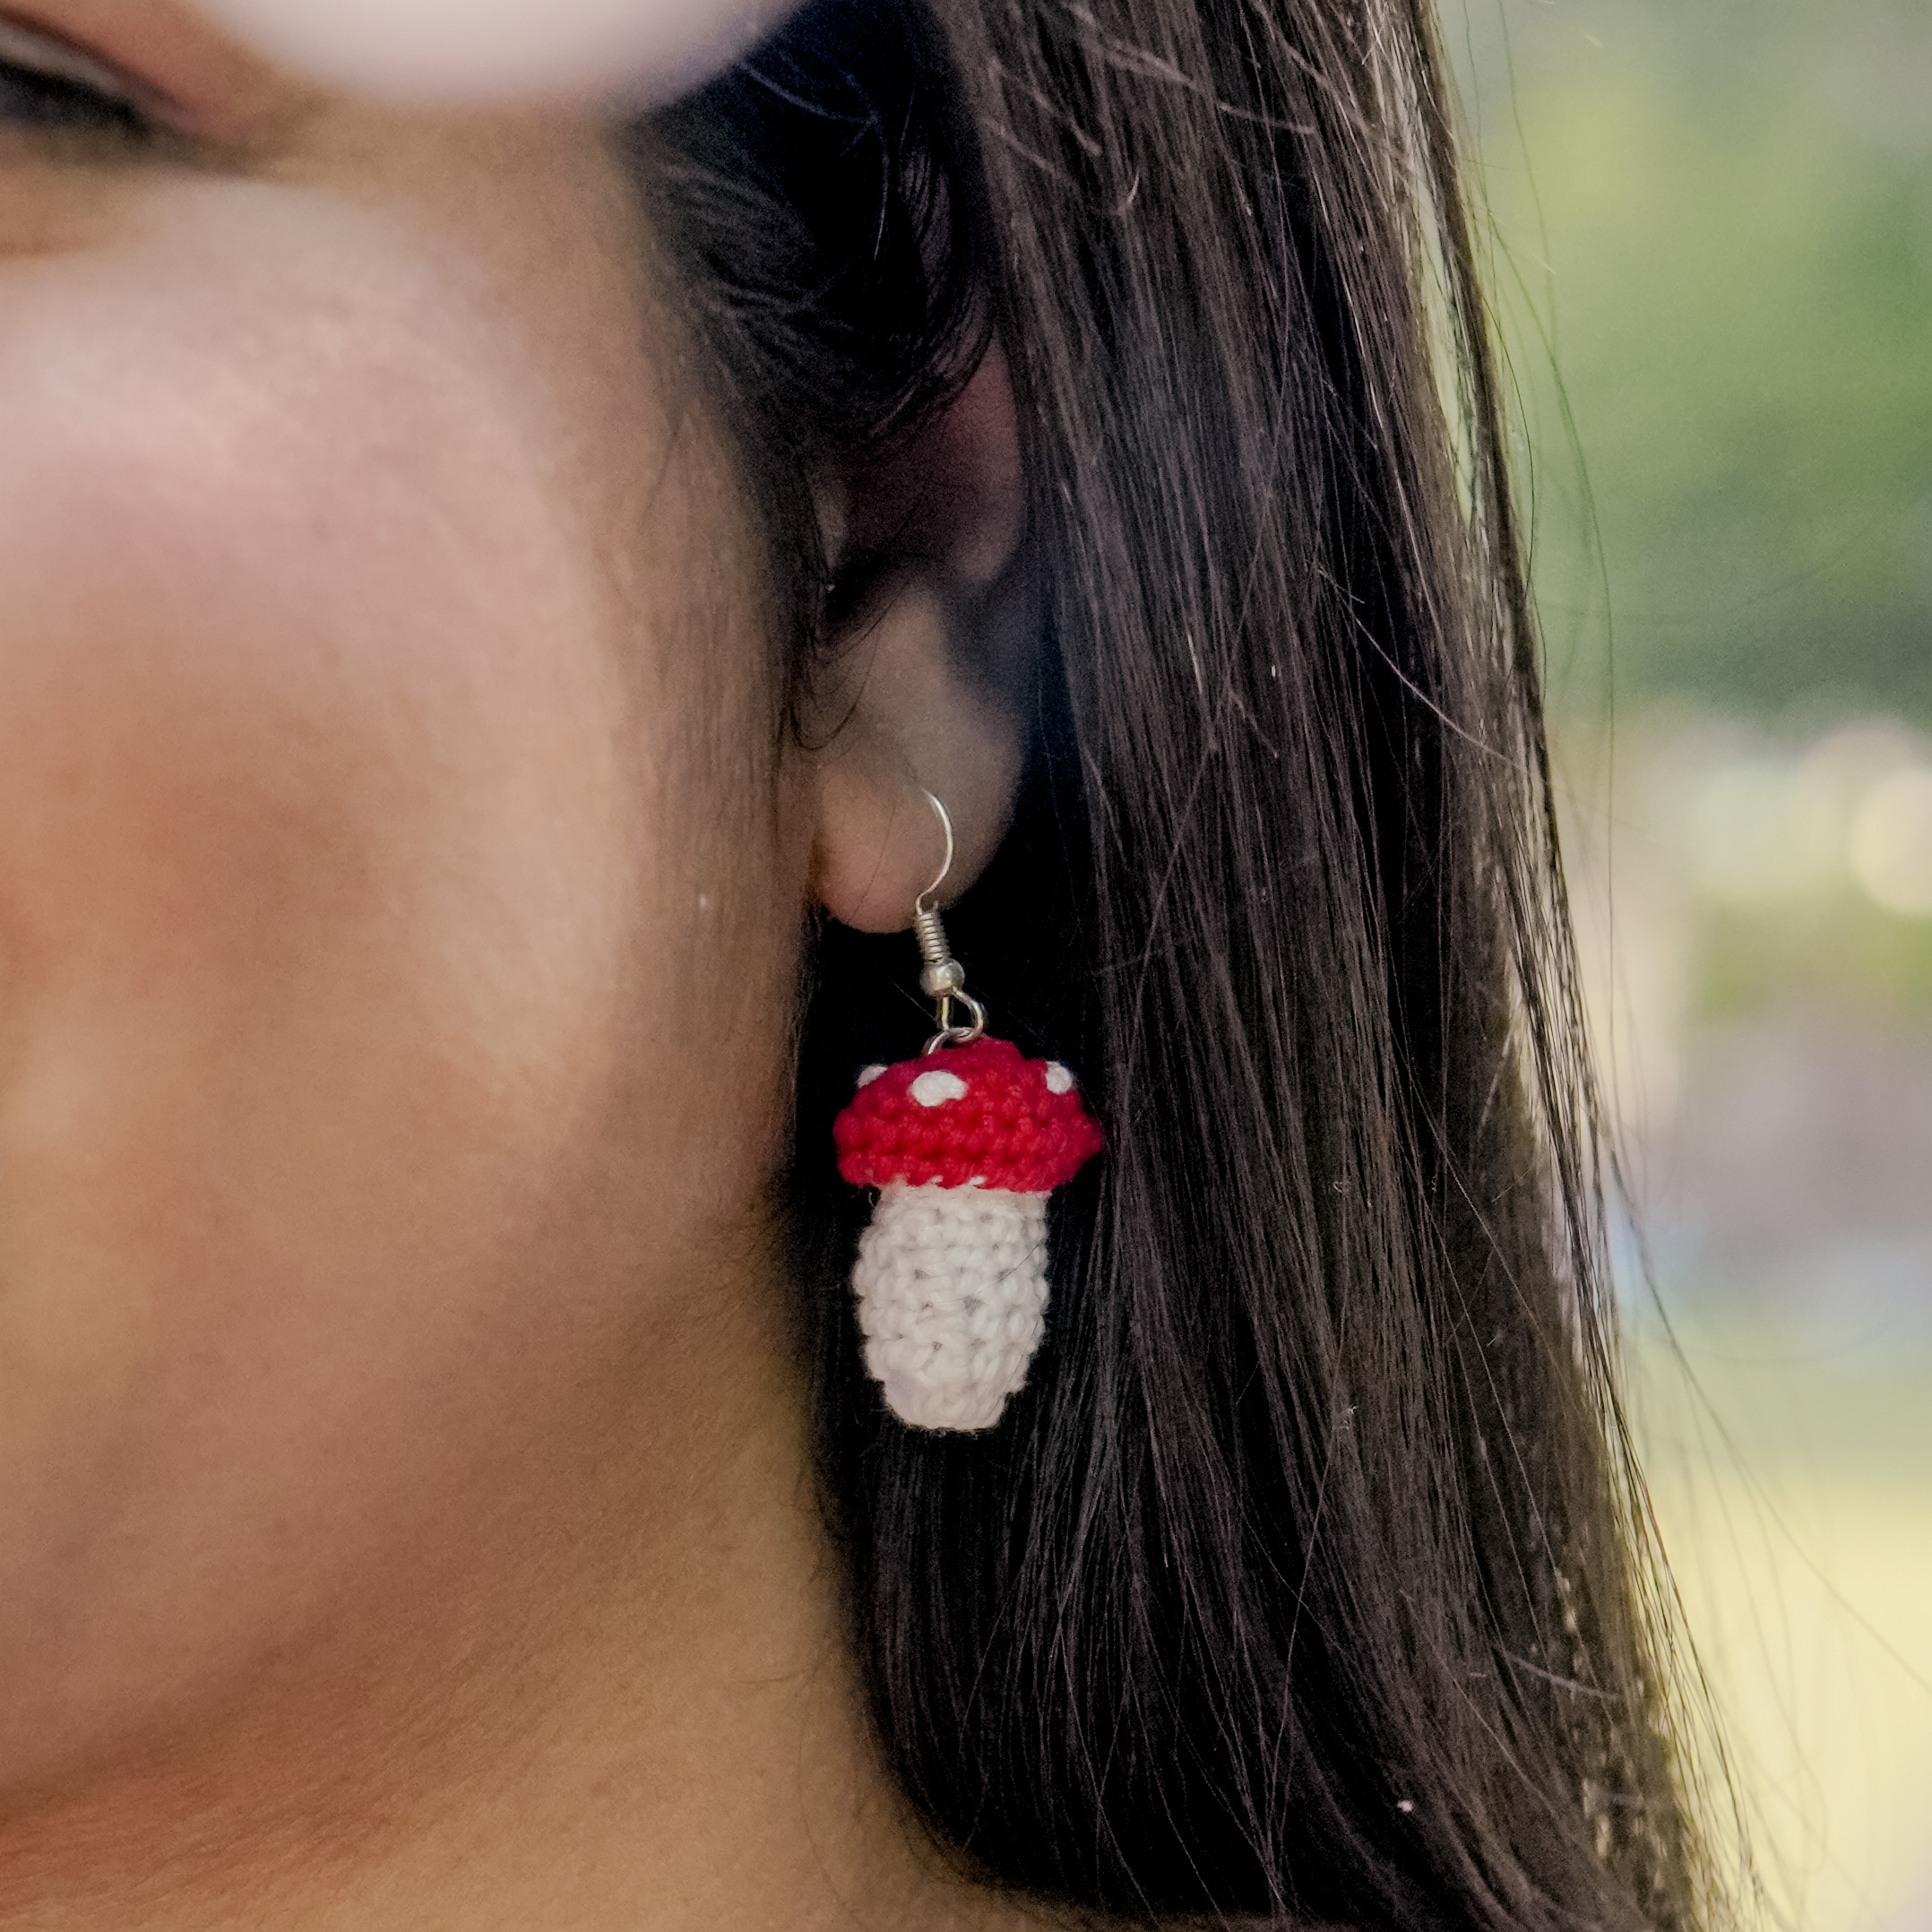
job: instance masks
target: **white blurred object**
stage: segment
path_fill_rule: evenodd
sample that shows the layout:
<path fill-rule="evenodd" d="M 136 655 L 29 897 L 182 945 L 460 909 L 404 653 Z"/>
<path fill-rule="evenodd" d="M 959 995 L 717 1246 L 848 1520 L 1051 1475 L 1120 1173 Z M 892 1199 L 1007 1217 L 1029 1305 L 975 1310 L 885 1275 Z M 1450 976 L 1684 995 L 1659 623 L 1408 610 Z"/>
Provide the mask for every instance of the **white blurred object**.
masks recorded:
<path fill-rule="evenodd" d="M 1853 873 L 1870 898 L 1880 907 L 1902 918 L 1932 919 L 1932 769 L 1920 766 L 1898 770 L 1875 784 L 1861 801 L 1852 824 L 1850 855 Z"/>
<path fill-rule="evenodd" d="M 428 105 L 475 105 L 522 99 L 611 96 L 641 106 L 661 104 L 712 79 L 795 9 L 798 0 L 197 0 L 204 11 L 269 57 L 311 77 L 354 91 Z"/>
<path fill-rule="evenodd" d="M 1756 755 L 1733 759 L 1708 776 L 1692 803 L 1691 852 L 1697 884 L 1708 898 L 1739 906 L 1761 905 L 1797 897 L 1828 879 L 1837 861 L 1838 837 L 1827 796 L 1799 763 L 1787 757 Z"/>

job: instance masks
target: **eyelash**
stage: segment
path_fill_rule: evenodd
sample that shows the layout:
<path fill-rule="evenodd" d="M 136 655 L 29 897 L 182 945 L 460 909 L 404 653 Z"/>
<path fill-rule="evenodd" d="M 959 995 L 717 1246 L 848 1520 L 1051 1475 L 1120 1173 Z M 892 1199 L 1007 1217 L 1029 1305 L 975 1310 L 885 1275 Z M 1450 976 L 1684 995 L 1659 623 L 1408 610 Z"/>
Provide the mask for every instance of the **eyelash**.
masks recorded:
<path fill-rule="evenodd" d="M 23 57 L 40 38 L 0 24 L 0 131 L 11 129 L 33 134 L 105 137 L 124 142 L 144 140 L 154 132 L 151 120 L 126 95 L 73 74 L 55 70 L 53 43 L 48 43 L 48 66 L 36 66 Z M 93 65 L 76 56 L 75 65 Z"/>

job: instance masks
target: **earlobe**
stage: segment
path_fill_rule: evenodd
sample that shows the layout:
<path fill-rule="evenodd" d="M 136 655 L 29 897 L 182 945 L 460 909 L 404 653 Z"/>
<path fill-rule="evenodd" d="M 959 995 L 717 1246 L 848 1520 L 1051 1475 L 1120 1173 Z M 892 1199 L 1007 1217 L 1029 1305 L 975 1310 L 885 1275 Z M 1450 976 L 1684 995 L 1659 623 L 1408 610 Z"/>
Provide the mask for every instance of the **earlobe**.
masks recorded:
<path fill-rule="evenodd" d="M 914 897 L 933 879 L 940 855 L 939 832 L 924 792 L 943 798 L 954 827 L 958 850 L 944 896 L 950 900 L 972 882 L 1000 844 L 1014 806 L 1031 734 L 1027 703 L 1038 637 L 1020 556 L 1024 510 L 1012 395 L 1004 360 L 996 349 L 954 401 L 865 474 L 850 479 L 843 495 L 841 570 L 862 573 L 873 587 L 849 634 L 837 637 L 808 708 L 807 748 L 815 796 L 812 892 L 832 918 L 863 931 L 889 932 L 910 925 Z"/>
<path fill-rule="evenodd" d="M 937 871 L 943 844 L 925 792 L 942 798 L 953 823 L 958 850 L 944 897 L 953 898 L 981 872 L 1005 835 L 1022 774 L 1028 733 L 1015 705 L 959 667 L 945 608 L 931 592 L 909 585 L 900 590 L 828 681 L 826 694 L 842 713 L 827 742 L 813 754 L 816 793 L 812 884 L 815 898 L 833 918 L 861 931 L 891 932 L 910 924 L 913 900 Z"/>

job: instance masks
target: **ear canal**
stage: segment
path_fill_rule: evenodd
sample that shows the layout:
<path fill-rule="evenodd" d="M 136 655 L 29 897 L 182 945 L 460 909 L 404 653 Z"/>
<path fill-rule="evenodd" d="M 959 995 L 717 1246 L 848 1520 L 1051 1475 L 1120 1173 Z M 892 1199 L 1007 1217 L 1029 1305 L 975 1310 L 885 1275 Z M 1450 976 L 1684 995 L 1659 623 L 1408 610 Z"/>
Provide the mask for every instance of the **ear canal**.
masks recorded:
<path fill-rule="evenodd" d="M 948 590 L 970 593 L 992 585 L 1017 555 L 1024 523 L 1025 502 L 1013 395 L 1005 358 L 996 343 L 958 395 L 884 456 L 847 479 L 838 552 L 842 566 L 890 569 L 896 560 L 931 573 Z"/>

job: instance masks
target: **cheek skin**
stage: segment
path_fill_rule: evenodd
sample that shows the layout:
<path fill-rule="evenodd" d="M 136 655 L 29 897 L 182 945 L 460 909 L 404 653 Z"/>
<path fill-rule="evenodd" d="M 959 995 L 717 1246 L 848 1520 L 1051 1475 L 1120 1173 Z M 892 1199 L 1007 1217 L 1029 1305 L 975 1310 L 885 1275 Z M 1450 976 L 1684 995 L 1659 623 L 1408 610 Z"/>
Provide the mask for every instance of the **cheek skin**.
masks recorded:
<path fill-rule="evenodd" d="M 380 220 L 280 191 L 190 186 L 180 225 L 120 247 L 0 266 L 0 1776 L 42 1735 L 111 1728 L 141 1698 L 159 1708 L 324 1616 L 374 1567 L 436 1568 L 444 1523 L 479 1548 L 546 1459 L 556 1420 L 704 1271 L 694 1263 L 763 1155 L 776 1071 L 747 1046 L 737 1110 L 693 1100 L 689 1056 L 720 1023 L 704 989 L 725 977 L 688 914 L 728 832 L 701 833 L 683 742 L 705 691 L 677 667 L 681 652 L 752 651 L 692 588 L 688 558 L 731 552 L 640 375 L 591 431 L 539 378 L 611 358 L 588 320 L 521 332 L 488 315 L 489 259 L 450 244 L 445 272 Z M 654 1176 L 646 1220 L 625 1174 Z"/>

